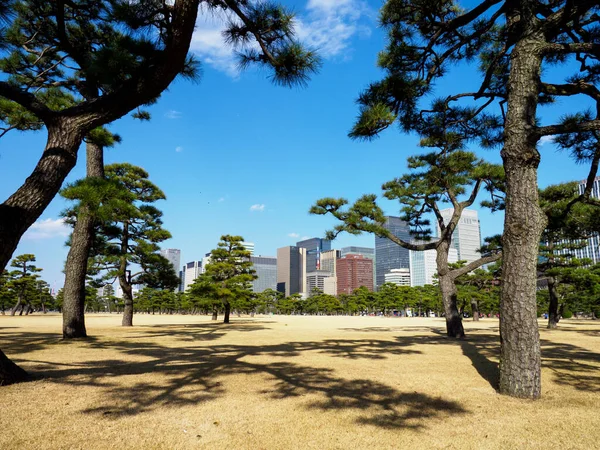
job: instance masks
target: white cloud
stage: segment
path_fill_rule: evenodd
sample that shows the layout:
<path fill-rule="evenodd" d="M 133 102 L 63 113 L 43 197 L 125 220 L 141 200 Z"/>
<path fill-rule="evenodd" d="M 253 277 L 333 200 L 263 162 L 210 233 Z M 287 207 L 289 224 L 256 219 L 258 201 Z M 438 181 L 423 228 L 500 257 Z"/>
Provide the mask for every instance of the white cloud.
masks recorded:
<path fill-rule="evenodd" d="M 182 150 L 184 150 L 182 146 L 177 146 L 175 149 L 175 151 L 179 153 L 182 152 L 184 151 Z"/>
<path fill-rule="evenodd" d="M 300 235 L 297 233 L 289 233 L 288 236 L 292 238 L 298 238 Z"/>
<path fill-rule="evenodd" d="M 190 49 L 199 56 L 201 62 L 210 65 L 234 78 L 239 76 L 234 49 L 229 45 L 225 43 L 222 34 L 227 22 L 227 18 L 222 14 L 211 13 L 199 11 L 199 15 L 196 24 L 196 29 L 192 38 Z"/>
<path fill-rule="evenodd" d="M 70 228 L 64 223 L 64 219 L 60 218 L 58 219 L 48 219 L 36 221 L 27 231 L 24 236 L 25 239 L 37 240 L 44 239 L 50 239 L 60 237 L 64 238 L 70 234 Z"/>
<path fill-rule="evenodd" d="M 364 0 L 308 0 L 305 11 L 295 17 L 295 29 L 297 37 L 309 47 L 317 49 L 323 58 L 332 58 L 341 55 L 347 56 L 347 50 L 350 45 L 351 38 L 355 36 L 363 37 L 371 35 L 372 19 L 377 16 Z M 222 33 L 226 27 L 227 17 L 223 12 L 200 10 L 196 25 L 196 30 L 193 35 L 190 48 L 199 58 L 202 63 L 207 64 L 233 78 L 238 78 L 240 74 L 237 63 L 235 49 L 224 42 Z"/>
<path fill-rule="evenodd" d="M 182 117 L 182 113 L 179 111 L 173 110 L 169 110 L 163 115 L 168 119 L 178 119 Z"/>
<path fill-rule="evenodd" d="M 554 137 L 552 136 L 543 136 L 539 139 L 538 143 L 541 147 L 542 146 L 548 143 L 553 143 L 554 141 Z"/>
<path fill-rule="evenodd" d="M 225 201 L 225 197 L 220 197 L 218 200 L 218 202 L 224 202 Z"/>
<path fill-rule="evenodd" d="M 255 204 L 250 207 L 250 211 L 256 211 L 263 212 L 265 209 L 265 204 Z"/>
<path fill-rule="evenodd" d="M 356 35 L 363 36 L 370 36 L 371 28 L 365 22 L 365 18 L 373 16 L 373 13 L 364 0 L 309 0 L 306 15 L 297 19 L 297 34 L 301 41 L 318 50 L 321 56 L 328 58 L 336 57 L 347 52 L 351 38 Z"/>

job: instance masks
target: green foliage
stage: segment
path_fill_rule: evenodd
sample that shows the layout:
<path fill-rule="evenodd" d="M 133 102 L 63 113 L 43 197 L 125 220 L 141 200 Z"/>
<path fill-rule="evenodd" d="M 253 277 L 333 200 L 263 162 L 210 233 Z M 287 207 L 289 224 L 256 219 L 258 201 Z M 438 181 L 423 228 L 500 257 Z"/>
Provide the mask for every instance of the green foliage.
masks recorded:
<path fill-rule="evenodd" d="M 573 317 L 573 313 L 571 311 L 568 307 L 564 307 L 561 314 L 564 319 L 569 319 Z"/>
<path fill-rule="evenodd" d="M 250 258 L 250 253 L 243 245 L 244 241 L 241 236 L 223 235 L 216 249 L 212 250 L 210 260 L 205 269 L 204 273 L 199 276 L 190 287 L 189 293 L 192 297 L 211 299 L 216 302 L 220 302 L 227 307 L 233 306 L 235 309 L 238 305 L 241 309 L 247 309 L 252 298 L 251 282 L 257 278 Z"/>

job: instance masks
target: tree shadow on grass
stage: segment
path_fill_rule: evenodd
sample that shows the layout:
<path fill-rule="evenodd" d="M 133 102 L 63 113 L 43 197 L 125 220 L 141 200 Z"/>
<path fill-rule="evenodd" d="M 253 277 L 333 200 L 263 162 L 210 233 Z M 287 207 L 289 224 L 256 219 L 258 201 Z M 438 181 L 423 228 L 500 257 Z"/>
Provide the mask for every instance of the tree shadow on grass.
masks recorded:
<path fill-rule="evenodd" d="M 404 392 L 384 383 L 364 378 L 342 378 L 331 369 L 293 363 L 293 358 L 309 352 L 323 353 L 338 358 L 363 359 L 381 359 L 392 354 L 419 353 L 416 349 L 406 349 L 395 341 L 375 340 L 333 340 L 285 343 L 278 345 L 230 345 L 211 342 L 196 346 L 195 337 L 186 336 L 198 333 L 197 328 L 171 327 L 175 332 L 175 341 L 162 346 L 160 339 L 164 330 L 146 329 L 148 339 L 159 338 L 153 341 L 106 338 L 90 340 L 87 344 L 88 350 L 98 350 L 98 357 L 102 357 L 103 351 L 111 351 L 109 360 L 98 360 L 69 364 L 29 360 L 39 374 L 43 374 L 48 381 L 65 385 L 98 388 L 101 393 L 99 404 L 87 408 L 82 412 L 109 419 L 148 412 L 165 407 L 195 405 L 220 398 L 228 394 L 228 377 L 243 375 L 262 377 L 261 390 L 256 394 L 275 399 L 307 396 L 307 401 L 300 401 L 306 409 L 358 411 L 356 422 L 384 428 L 418 428 L 427 426 L 429 420 L 467 412 L 459 403 L 417 392 Z M 206 336 L 209 328 L 202 328 L 202 336 Z M 169 345 L 183 342 L 183 346 Z"/>

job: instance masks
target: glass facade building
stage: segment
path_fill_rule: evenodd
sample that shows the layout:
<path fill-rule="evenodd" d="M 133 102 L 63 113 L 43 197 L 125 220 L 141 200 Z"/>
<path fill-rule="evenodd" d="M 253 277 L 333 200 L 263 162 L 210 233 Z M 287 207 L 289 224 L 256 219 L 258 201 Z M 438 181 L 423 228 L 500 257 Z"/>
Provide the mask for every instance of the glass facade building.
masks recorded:
<path fill-rule="evenodd" d="M 578 259 L 588 258 L 592 260 L 594 264 L 600 263 L 600 235 L 597 233 L 593 233 L 592 236 L 587 239 L 587 245 L 583 248 L 571 251 Z M 600 199 L 600 177 L 596 177 L 593 183 L 590 197 L 597 199 Z M 579 183 L 579 193 L 583 194 L 586 184 L 585 180 Z"/>
<path fill-rule="evenodd" d="M 410 268 L 410 259 L 409 250 L 398 245 L 389 239 L 375 236 L 375 280 L 377 289 L 385 283 L 385 274 L 394 269 Z M 384 226 L 387 229 L 395 236 L 408 242 L 412 241 L 409 225 L 398 217 L 387 216 Z"/>
<path fill-rule="evenodd" d="M 252 256 L 249 260 L 253 263 L 253 267 L 256 272 L 257 279 L 252 282 L 252 288 L 253 292 L 258 293 L 262 292 L 268 289 L 277 290 L 277 258 L 275 257 Z"/>
<path fill-rule="evenodd" d="M 312 238 L 295 243 L 297 247 L 306 249 L 306 261 L 305 272 L 310 273 L 321 269 L 321 254 L 322 252 L 331 250 L 331 241 L 319 238 Z"/>

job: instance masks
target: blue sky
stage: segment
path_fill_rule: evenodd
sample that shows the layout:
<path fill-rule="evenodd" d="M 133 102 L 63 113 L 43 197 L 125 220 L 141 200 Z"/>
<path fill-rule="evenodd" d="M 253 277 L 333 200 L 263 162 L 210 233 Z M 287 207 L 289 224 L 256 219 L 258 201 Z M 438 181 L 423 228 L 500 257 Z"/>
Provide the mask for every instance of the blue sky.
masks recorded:
<path fill-rule="evenodd" d="M 385 131 L 379 139 L 369 143 L 352 141 L 346 136 L 357 114 L 356 97 L 369 82 L 381 78 L 376 65 L 377 52 L 383 48 L 385 39 L 376 22 L 379 1 L 347 0 L 284 1 L 297 12 L 299 24 L 298 35 L 309 44 L 319 48 L 324 59 L 323 67 L 306 88 L 286 89 L 272 85 L 265 71 L 237 72 L 231 51 L 222 43 L 218 18 L 201 19 L 191 48 L 203 63 L 203 76 L 198 84 L 177 80 L 150 110 L 153 119 L 146 124 L 125 117 L 110 126 L 123 137 L 123 143 L 106 152 L 106 163 L 127 162 L 144 167 L 150 174 L 150 179 L 166 192 L 167 200 L 156 203 L 164 213 L 165 226 L 174 236 L 162 246 L 182 249 L 182 262 L 198 259 L 214 248 L 221 234 L 238 234 L 255 243 L 255 254 L 274 255 L 278 247 L 292 244 L 304 237 L 320 236 L 335 223 L 331 218 L 310 215 L 306 212 L 317 199 L 327 196 L 342 196 L 352 200 L 364 193 L 380 193 L 381 184 L 405 172 L 407 156 L 419 152 L 416 137 L 402 134 L 395 128 Z M 67 252 L 64 242 L 69 231 L 57 220 L 66 203 L 57 197 L 22 240 L 15 254 L 34 253 L 44 271 L 42 277 L 52 285 L 63 286 L 62 269 Z M 20 186 L 36 164 L 45 143 L 43 131 L 36 133 L 11 133 L 0 140 L 0 197 L 5 198 Z M 542 159 L 539 174 L 540 186 L 585 178 L 585 167 L 575 165 L 566 154 L 557 153 L 551 142 L 541 145 Z M 469 70 L 458 67 L 438 87 L 440 93 L 449 88 L 471 88 L 477 85 L 477 77 Z M 502 215 L 482 212 L 480 216 L 483 236 L 502 232 Z M 542 113 L 544 122 L 551 123 L 568 110 L 579 106 L 576 99 L 569 99 Z M 374 236 L 339 236 L 334 248 L 350 245 L 373 246 Z M 67 181 L 72 182 L 85 174 L 84 150 Z M 500 163 L 499 150 L 479 152 L 488 160 Z M 398 206 L 385 202 L 386 213 L 398 214 Z M 562 78 L 562 73 L 549 73 L 550 78 Z"/>

